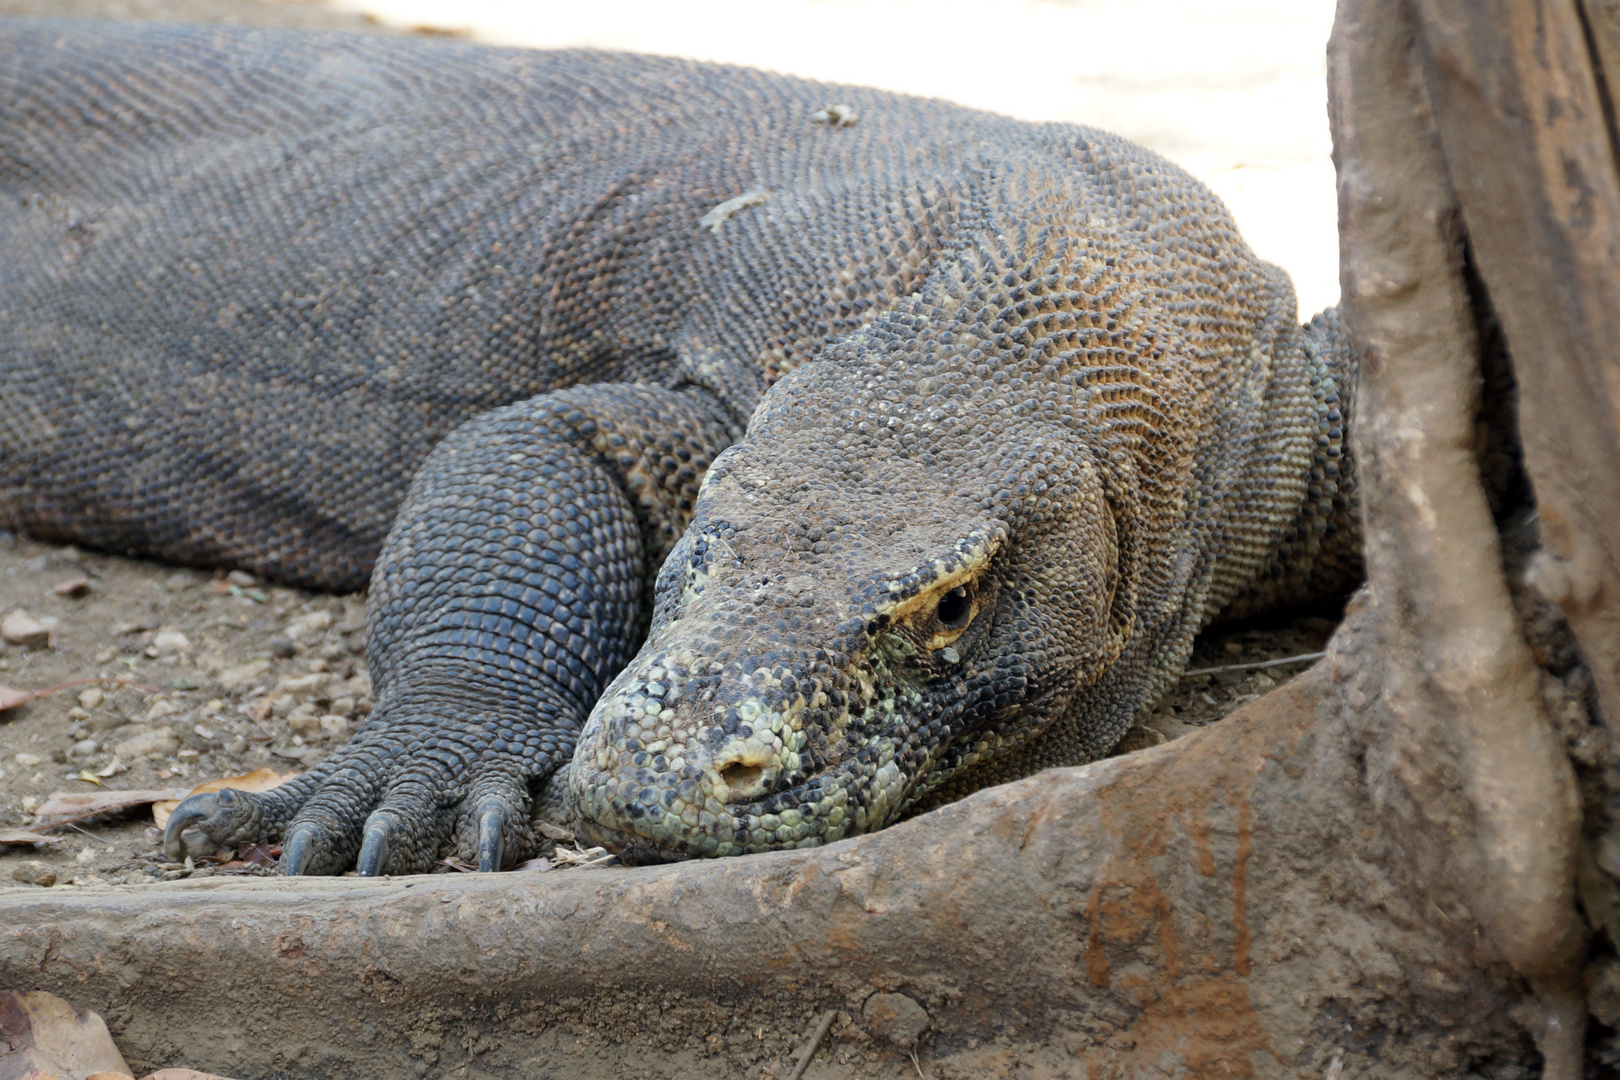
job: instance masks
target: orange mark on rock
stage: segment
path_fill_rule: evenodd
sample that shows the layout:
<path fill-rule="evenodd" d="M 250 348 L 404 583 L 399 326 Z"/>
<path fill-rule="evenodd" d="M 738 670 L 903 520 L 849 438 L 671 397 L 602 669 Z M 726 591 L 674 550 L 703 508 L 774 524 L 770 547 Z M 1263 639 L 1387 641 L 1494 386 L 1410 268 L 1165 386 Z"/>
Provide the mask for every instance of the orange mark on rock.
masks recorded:
<path fill-rule="evenodd" d="M 691 950 L 692 946 L 668 928 L 667 921 L 660 919 L 651 920 L 649 925 L 656 933 L 678 949 L 685 951 Z"/>
<path fill-rule="evenodd" d="M 1216 868 L 1210 841 L 1210 828 L 1206 804 L 1198 803 L 1186 807 L 1187 820 L 1185 827 L 1195 846 L 1195 866 L 1200 874 L 1206 878 L 1214 875 Z"/>
<path fill-rule="evenodd" d="M 1087 972 L 1089 977 L 1094 984 L 1105 989 L 1109 986 L 1110 969 L 1103 941 L 1101 907 L 1103 890 L 1100 886 L 1094 889 L 1088 902 L 1088 919 L 1090 927 L 1089 941 L 1085 951 Z"/>
<path fill-rule="evenodd" d="M 858 913 L 841 905 L 830 920 L 826 944 L 829 949 L 840 949 L 851 952 L 858 951 L 860 947 L 860 932 L 864 923 L 864 912 Z"/>
<path fill-rule="evenodd" d="M 1164 757 L 1162 767 L 1123 770 L 1095 790 L 1107 859 L 1098 869 L 1084 907 L 1089 925 L 1084 950 L 1089 981 L 1139 1010 L 1133 1022 L 1104 1043 L 1083 1052 L 1089 1076 L 1161 1071 L 1172 1060 L 1186 1077 L 1252 1078 L 1255 1053 L 1271 1053 L 1270 1039 L 1249 996 L 1253 938 L 1247 915 L 1249 862 L 1257 849 L 1251 795 L 1256 780 L 1269 766 L 1295 766 L 1313 710 L 1318 675 L 1295 682 L 1223 722 L 1222 739 L 1190 735 L 1182 754 Z M 1226 898 L 1225 855 L 1218 859 L 1212 837 L 1217 819 L 1223 829 L 1235 827 L 1237 845 L 1230 869 L 1232 897 Z M 1259 718 L 1280 713 L 1291 718 L 1293 739 L 1277 742 L 1279 724 Z M 1173 872 L 1177 861 L 1190 862 L 1199 878 Z"/>
<path fill-rule="evenodd" d="M 1253 1078 L 1253 1053 L 1270 1050 L 1269 1040 L 1249 1000 L 1247 984 L 1229 972 L 1214 977 L 1194 976 L 1160 988 L 1128 1030 L 1128 1057 L 1122 1062 L 1117 1049 L 1104 1045 L 1084 1053 L 1087 1076 L 1158 1074 L 1167 1060 L 1179 1062 L 1178 1075 L 1199 1078 Z"/>
<path fill-rule="evenodd" d="M 1247 864 L 1253 849 L 1251 804 L 1246 790 L 1235 790 L 1230 794 L 1237 805 L 1238 849 L 1235 857 L 1233 874 L 1235 943 L 1234 958 L 1234 970 L 1240 975 L 1246 977 L 1250 974 L 1252 936 L 1246 917 L 1246 886 Z"/>

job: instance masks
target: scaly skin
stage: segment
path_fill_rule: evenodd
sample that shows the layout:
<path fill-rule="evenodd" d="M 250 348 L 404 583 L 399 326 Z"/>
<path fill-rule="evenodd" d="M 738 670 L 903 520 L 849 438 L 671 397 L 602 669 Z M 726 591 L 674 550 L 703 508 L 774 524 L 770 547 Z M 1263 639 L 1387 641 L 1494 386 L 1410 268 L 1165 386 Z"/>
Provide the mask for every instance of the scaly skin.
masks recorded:
<path fill-rule="evenodd" d="M 1099 757 L 1183 667 L 1195 632 L 1213 617 L 1342 591 L 1358 574 L 1352 470 L 1343 448 L 1354 373 L 1331 312 L 1300 328 L 1286 276 L 1253 258 L 1215 197 L 1163 159 L 1094 129 L 1020 123 L 931 101 L 659 58 L 488 49 L 460 43 L 14 20 L 0 30 L 0 512 L 0 520 L 38 535 L 189 563 L 236 566 L 317 589 L 371 586 L 368 631 L 378 708 L 349 744 L 282 790 L 189 798 L 170 819 L 168 847 L 284 836 L 288 873 L 421 871 L 450 850 L 493 870 L 529 854 L 535 805 L 577 814 L 581 831 L 635 862 L 816 844 L 878 828 L 919 807 L 1038 769 Z"/>

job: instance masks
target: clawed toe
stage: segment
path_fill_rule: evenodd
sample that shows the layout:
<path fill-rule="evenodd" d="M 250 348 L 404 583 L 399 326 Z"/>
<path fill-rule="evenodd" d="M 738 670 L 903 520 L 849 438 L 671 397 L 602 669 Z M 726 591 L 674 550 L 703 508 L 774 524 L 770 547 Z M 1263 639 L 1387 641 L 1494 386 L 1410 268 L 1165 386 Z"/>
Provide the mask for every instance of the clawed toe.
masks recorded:
<path fill-rule="evenodd" d="M 189 856 L 197 857 L 245 839 L 259 839 L 253 835 L 257 817 L 253 802 L 245 793 L 228 789 L 217 792 L 191 795 L 181 802 L 171 814 L 165 828 L 162 847 L 169 858 L 179 861 Z"/>
<path fill-rule="evenodd" d="M 366 827 L 363 844 L 356 865 L 356 871 L 359 877 L 379 876 L 385 872 L 389 854 L 391 827 L 386 820 L 373 820 Z"/>
<path fill-rule="evenodd" d="M 295 825 L 290 829 L 283 843 L 282 870 L 286 876 L 299 876 L 312 871 L 311 866 L 318 839 L 318 827 L 308 822 Z"/>
<path fill-rule="evenodd" d="M 478 870 L 482 872 L 501 871 L 505 844 L 504 838 L 506 809 L 504 804 L 487 802 L 481 808 L 479 813 Z"/>

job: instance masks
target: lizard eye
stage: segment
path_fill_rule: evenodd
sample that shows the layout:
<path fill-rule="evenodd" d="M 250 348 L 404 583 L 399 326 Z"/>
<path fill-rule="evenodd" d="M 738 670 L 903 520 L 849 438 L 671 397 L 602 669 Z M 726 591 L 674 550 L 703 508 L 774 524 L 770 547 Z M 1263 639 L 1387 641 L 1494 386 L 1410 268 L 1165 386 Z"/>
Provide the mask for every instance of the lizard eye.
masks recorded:
<path fill-rule="evenodd" d="M 971 598 L 966 587 L 959 586 L 944 595 L 940 600 L 936 610 L 936 617 L 940 625 L 946 630 L 957 631 L 964 629 L 972 619 L 973 611 Z"/>

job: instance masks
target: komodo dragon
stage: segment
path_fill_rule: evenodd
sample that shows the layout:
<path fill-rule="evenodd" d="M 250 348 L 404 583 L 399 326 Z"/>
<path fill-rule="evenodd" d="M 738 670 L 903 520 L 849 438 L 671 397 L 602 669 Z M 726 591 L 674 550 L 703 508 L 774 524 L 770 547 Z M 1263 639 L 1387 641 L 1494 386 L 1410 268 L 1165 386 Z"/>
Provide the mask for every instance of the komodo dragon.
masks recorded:
<path fill-rule="evenodd" d="M 1195 633 L 1216 615 L 1341 591 L 1358 574 L 1356 516 L 1345 435 L 1353 368 L 1331 312 L 1301 328 L 1287 276 L 1251 255 L 1216 197 L 1160 156 L 1092 128 L 1018 122 L 936 101 L 665 58 L 502 49 L 418 39 L 21 20 L 0 27 L 0 520 L 37 536 L 188 564 L 237 567 L 316 590 L 366 587 L 375 712 L 347 745 L 279 790 L 192 796 L 170 819 L 168 847 L 283 836 L 286 873 L 421 872 L 447 851 L 497 870 L 532 851 L 534 806 L 577 812 L 584 834 L 635 862 L 814 845 L 880 828 L 912 810 L 1042 768 L 1100 757 L 1184 667 Z"/>

